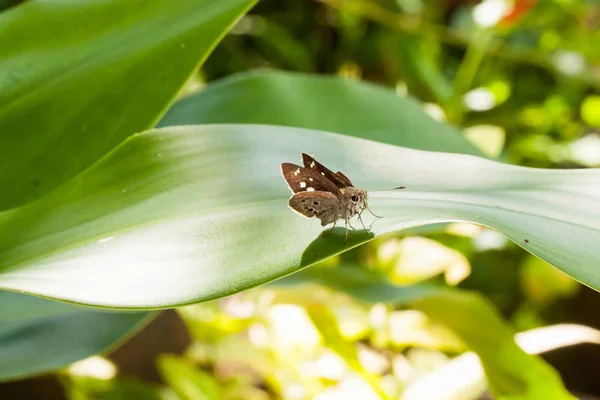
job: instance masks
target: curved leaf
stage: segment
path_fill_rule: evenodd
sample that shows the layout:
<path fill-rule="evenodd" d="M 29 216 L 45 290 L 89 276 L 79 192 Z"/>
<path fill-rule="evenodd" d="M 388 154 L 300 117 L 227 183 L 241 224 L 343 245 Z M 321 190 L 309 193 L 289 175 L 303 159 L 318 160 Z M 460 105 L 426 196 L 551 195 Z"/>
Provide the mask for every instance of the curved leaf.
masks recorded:
<path fill-rule="evenodd" d="M 159 127 L 182 125 L 226 123 L 278 125 L 319 130 L 343 134 L 416 149 L 481 155 L 484 155 L 451 126 L 436 121 L 424 114 L 421 104 L 410 98 L 398 96 L 394 91 L 376 85 L 348 79 L 277 71 L 260 71 L 235 76 L 212 84 L 199 92 L 177 102 L 159 123 Z"/>
<path fill-rule="evenodd" d="M 97 0 L 93 1 L 61 0 L 30 1 L 0 14 L 0 140 L 0 187 L 11 189 L 0 191 L 0 210 L 16 206 L 47 193 L 86 168 L 131 134 L 152 127 L 183 84 L 231 25 L 255 0 L 222 0 L 217 2 L 208 0 Z"/>
<path fill-rule="evenodd" d="M 6 292 L 0 292 L 0 304 L 2 304 L 0 319 L 0 381 L 14 379 L 55 370 L 73 362 L 105 350 L 125 335 L 138 328 L 148 320 L 148 312 L 125 313 L 91 311 L 87 308 L 63 303 L 53 302 L 29 296 Z"/>
<path fill-rule="evenodd" d="M 188 77 L 231 25 L 255 0 L 230 0 L 217 2 L 188 0 L 174 2 L 166 0 L 102 0 L 90 2 L 48 0 L 43 2 L 27 2 L 0 15 L 0 141 L 0 187 L 0 209 L 12 207 L 41 196 L 83 170 L 132 133 L 152 126 Z M 23 295 L 0 292 L 2 330 L 0 349 L 0 379 L 14 378 L 54 369 L 100 351 L 138 325 L 147 313 L 127 314 L 103 313 Z M 10 246 L 9 237 L 2 234 L 0 239 Z"/>
<path fill-rule="evenodd" d="M 497 229 L 521 246 L 597 290 L 600 286 L 599 254 L 595 249 L 600 237 L 600 170 L 555 171 L 515 167 L 467 155 L 424 152 L 318 131 L 251 125 L 214 125 L 157 130 L 135 136 L 83 174 L 39 201 L 0 214 L 0 287 L 92 305 L 128 308 L 167 307 L 225 296 L 278 278 L 378 236 L 417 225 L 446 221 L 471 221 Z M 299 161 L 301 151 L 313 153 L 329 167 L 342 169 L 358 186 L 370 191 L 370 207 L 386 218 L 375 221 L 366 217 L 366 225 L 373 223 L 371 232 L 352 231 L 348 243 L 344 244 L 344 228 L 337 228 L 333 235 L 322 237 L 319 221 L 305 219 L 287 209 L 289 193 L 278 168 L 281 161 Z M 407 185 L 407 190 L 375 190 Z"/>

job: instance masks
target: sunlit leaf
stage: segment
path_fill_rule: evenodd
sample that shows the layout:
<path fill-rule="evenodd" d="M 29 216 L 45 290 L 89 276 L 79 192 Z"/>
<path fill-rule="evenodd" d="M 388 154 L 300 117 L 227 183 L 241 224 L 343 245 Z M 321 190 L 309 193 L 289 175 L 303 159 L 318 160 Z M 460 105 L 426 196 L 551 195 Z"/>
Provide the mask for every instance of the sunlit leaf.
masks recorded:
<path fill-rule="evenodd" d="M 591 287 L 600 288 L 599 253 L 594 250 L 600 237 L 600 215 L 595 211 L 600 197 L 600 172 L 596 170 L 564 171 L 529 169 L 506 165 L 471 156 L 417 151 L 323 132 L 253 125 L 216 125 L 158 130 L 133 137 L 89 170 L 54 193 L 24 207 L 0 214 L 0 236 L 6 238 L 0 245 L 0 286 L 70 301 L 114 307 L 165 307 L 225 296 L 290 273 L 380 235 L 428 223 L 460 220 L 475 222 L 498 230 L 522 247 Z M 319 221 L 307 220 L 289 210 L 286 203 L 290 195 L 278 169 L 281 161 L 299 162 L 301 150 L 312 153 L 332 168 L 342 169 L 358 186 L 370 190 L 370 207 L 385 218 L 377 220 L 362 214 L 371 231 L 351 231 L 348 243 L 344 244 L 344 227 L 338 228 L 333 235 L 322 237 Z M 409 189 L 375 191 L 405 185 Z"/>
<path fill-rule="evenodd" d="M 22 204 L 46 193 L 83 170 L 132 133 L 152 126 L 188 77 L 206 57 L 219 39 L 254 0 L 230 0 L 217 2 L 190 0 L 172 2 L 165 0 L 103 0 L 88 2 L 47 0 L 27 2 L 0 14 L 0 161 L 0 209 Z M 0 320 L 2 324 L 0 379 L 7 379 L 51 370 L 103 350 L 139 324 L 145 314 L 122 314 L 99 312 L 13 293 L 0 293 Z M 15 237 L 5 231 L 0 237 L 0 242 L 10 246 Z M 0 2 L 0 9 L 17 2 Z"/>
<path fill-rule="evenodd" d="M 0 139 L 0 188 L 0 209 L 16 206 L 46 193 L 83 170 L 131 134 L 152 127 L 183 84 L 235 20 L 253 4 L 255 0 L 224 0 L 216 2 L 208 0 L 111 0 L 77 1 L 48 0 L 30 1 L 0 14 Z"/>

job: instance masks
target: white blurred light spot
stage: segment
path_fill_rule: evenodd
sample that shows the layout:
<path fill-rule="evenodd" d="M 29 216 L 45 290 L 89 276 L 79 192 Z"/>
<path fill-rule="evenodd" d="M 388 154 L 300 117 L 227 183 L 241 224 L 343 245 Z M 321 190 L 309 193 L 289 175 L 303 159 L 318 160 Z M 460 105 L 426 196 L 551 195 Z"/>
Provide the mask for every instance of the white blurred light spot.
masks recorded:
<path fill-rule="evenodd" d="M 265 20 L 261 16 L 255 15 L 247 15 L 242 18 L 230 29 L 229 33 L 236 35 L 259 35 L 263 33 L 266 28 L 266 24 Z"/>
<path fill-rule="evenodd" d="M 501 153 L 504 146 L 506 135 L 504 128 L 492 125 L 476 125 L 464 129 L 464 137 L 481 150 L 487 155 L 493 158 L 498 157 Z"/>
<path fill-rule="evenodd" d="M 304 375 L 311 377 L 322 378 L 336 381 L 342 379 L 347 370 L 347 363 L 338 355 L 330 351 L 326 351 L 314 360 L 303 364 L 300 369 Z"/>
<path fill-rule="evenodd" d="M 420 400 L 424 399 L 431 400 L 468 399 L 476 399 L 480 397 L 485 390 L 487 385 L 484 379 L 484 371 L 477 356 L 472 353 L 467 353 L 456 358 L 450 362 L 424 375 L 406 388 L 403 394 L 402 400 Z"/>
<path fill-rule="evenodd" d="M 580 53 L 571 51 L 559 51 L 554 54 L 553 59 L 555 66 L 563 73 L 567 75 L 575 75 L 580 73 L 584 71 L 585 65 L 585 59 Z"/>
<path fill-rule="evenodd" d="M 270 309 L 267 316 L 270 330 L 273 337 L 272 345 L 283 354 L 298 351 L 303 352 L 312 350 L 318 346 L 321 340 L 320 335 L 312 323 L 309 317 L 304 309 L 298 306 L 290 304 L 277 304 Z"/>
<path fill-rule="evenodd" d="M 104 237 L 106 238 L 99 239 L 97 242 L 101 244 L 101 243 L 105 243 L 115 238 L 113 237 Z"/>
<path fill-rule="evenodd" d="M 389 326 L 390 334 L 391 338 L 394 343 L 405 343 L 417 339 L 411 336 L 422 334 L 422 330 L 419 329 L 426 326 L 428 322 L 428 317 L 422 312 L 415 310 L 406 310 L 402 311 L 395 311 L 390 315 Z"/>
<path fill-rule="evenodd" d="M 303 384 L 299 383 L 292 383 L 286 384 L 283 388 L 283 398 L 293 400 L 302 400 L 307 398 L 308 394 L 307 389 Z"/>
<path fill-rule="evenodd" d="M 248 328 L 248 338 L 251 343 L 258 348 L 265 348 L 269 340 L 269 334 L 265 326 L 261 324 L 255 323 Z"/>
<path fill-rule="evenodd" d="M 313 397 L 313 400 L 347 400 L 351 399 L 370 400 L 381 400 L 381 398 L 365 381 L 357 377 L 350 377 L 338 383 L 336 387 L 331 387 Z"/>
<path fill-rule="evenodd" d="M 256 304 L 252 301 L 246 300 L 240 295 L 235 295 L 224 299 L 222 303 L 223 309 L 224 312 L 233 317 L 242 319 L 251 317 L 254 313 L 256 309 Z"/>
<path fill-rule="evenodd" d="M 600 344 L 600 331 L 587 326 L 572 324 L 559 324 L 535 329 L 525 332 L 518 333 L 515 337 L 517 344 L 528 353 L 533 354 L 537 354 L 558 348 L 584 343 Z"/>
<path fill-rule="evenodd" d="M 358 356 L 360 364 L 362 365 L 364 369 L 374 374 L 380 375 L 384 373 L 389 367 L 389 363 L 385 356 L 370 349 L 366 347 L 360 347 L 358 350 Z"/>
<path fill-rule="evenodd" d="M 380 303 L 373 306 L 369 312 L 369 320 L 371 324 L 374 328 L 382 328 L 386 324 L 388 315 L 387 309 L 385 305 Z"/>
<path fill-rule="evenodd" d="M 458 236 L 468 237 L 472 237 L 482 231 L 482 227 L 474 224 L 469 223 L 465 223 L 459 222 L 461 223 L 453 223 L 449 225 L 446 229 L 448 233 Z"/>
<path fill-rule="evenodd" d="M 494 95 L 486 88 L 478 88 L 470 91 L 466 93 L 463 97 L 463 104 L 468 108 L 475 111 L 485 111 L 491 109 L 496 105 L 496 101 Z"/>
<path fill-rule="evenodd" d="M 413 374 L 413 369 L 410 363 L 406 357 L 401 354 L 397 354 L 399 355 L 394 356 L 392 360 L 392 367 L 393 375 L 398 378 L 401 382 L 406 384 L 411 381 Z"/>
<path fill-rule="evenodd" d="M 444 246 L 433 240 L 421 237 L 406 237 L 401 242 L 401 250 L 400 255 L 396 261 L 393 271 L 393 281 L 404 284 L 417 282 L 432 277 L 441 273 L 445 273 L 446 281 L 450 284 L 456 284 L 468 276 L 470 272 L 470 264 L 464 255 L 457 251 Z"/>
<path fill-rule="evenodd" d="M 69 366 L 66 370 L 72 375 L 90 377 L 102 380 L 109 380 L 114 378 L 117 373 L 117 368 L 111 361 L 99 356 L 93 356 L 74 363 Z"/>
<path fill-rule="evenodd" d="M 377 251 L 378 262 L 382 264 L 387 264 L 394 261 L 398 256 L 401 251 L 401 241 L 395 238 L 393 238 L 386 241 L 380 245 Z"/>
<path fill-rule="evenodd" d="M 473 242 L 474 247 L 478 251 L 484 251 L 498 249 L 503 249 L 507 244 L 508 240 L 501 234 L 495 231 L 487 229 L 483 229 L 478 235 L 474 237 Z"/>
<path fill-rule="evenodd" d="M 573 142 L 570 147 L 573 159 L 582 164 L 588 166 L 600 166 L 600 135 L 595 132 Z"/>
<path fill-rule="evenodd" d="M 485 27 L 491 27 L 497 24 L 509 9 L 509 6 L 505 0 L 485 0 L 473 8 L 473 19 L 478 26 Z"/>
<path fill-rule="evenodd" d="M 446 116 L 444 110 L 438 105 L 434 103 L 425 103 L 423 107 L 424 107 L 424 111 L 431 117 L 436 120 L 440 121 L 444 121 L 446 120 Z"/>

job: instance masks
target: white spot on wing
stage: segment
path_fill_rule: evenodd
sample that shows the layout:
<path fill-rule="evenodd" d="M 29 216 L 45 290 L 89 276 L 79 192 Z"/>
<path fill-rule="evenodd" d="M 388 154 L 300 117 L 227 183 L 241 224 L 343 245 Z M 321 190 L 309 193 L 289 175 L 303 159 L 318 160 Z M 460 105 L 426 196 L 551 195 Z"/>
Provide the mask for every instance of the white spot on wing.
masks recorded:
<path fill-rule="evenodd" d="M 325 173 L 323 172 L 320 173 L 322 174 L 320 175 L 325 176 Z"/>
<path fill-rule="evenodd" d="M 301 172 L 299 168 L 294 172 L 294 176 L 297 176 Z"/>
<path fill-rule="evenodd" d="M 313 168 L 315 167 L 315 162 L 313 162 L 315 161 L 311 162 L 310 167 Z"/>
<path fill-rule="evenodd" d="M 306 186 L 306 182 L 301 182 L 299 183 L 300 187 L 301 188 L 305 188 Z"/>
<path fill-rule="evenodd" d="M 311 187 L 308 187 L 306 190 L 309 192 L 315 191 L 315 189 Z"/>
<path fill-rule="evenodd" d="M 313 179 L 314 178 L 309 178 L 309 182 L 310 180 L 312 183 Z"/>

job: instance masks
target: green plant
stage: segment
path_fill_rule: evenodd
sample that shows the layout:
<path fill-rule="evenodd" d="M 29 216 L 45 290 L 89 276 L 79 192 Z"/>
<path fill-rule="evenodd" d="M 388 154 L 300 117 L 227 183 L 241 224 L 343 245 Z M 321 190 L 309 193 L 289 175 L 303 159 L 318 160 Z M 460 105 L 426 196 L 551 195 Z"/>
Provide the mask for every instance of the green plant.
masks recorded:
<path fill-rule="evenodd" d="M 467 221 L 497 230 L 524 249 L 594 289 L 600 289 L 599 254 L 594 248 L 600 237 L 600 221 L 595 206 L 600 198 L 600 173 L 596 170 L 554 171 L 511 166 L 487 159 L 453 127 L 430 118 L 416 101 L 383 88 L 346 79 L 268 71 L 239 75 L 214 84 L 170 106 L 182 87 L 230 26 L 255 2 L 251 0 L 207 1 L 101 1 L 90 3 L 55 1 L 25 3 L 0 14 L 0 84 L 0 157 L 2 161 L 0 211 L 0 288 L 20 293 L 1 293 L 0 379 L 9 379 L 52 370 L 103 350 L 152 316 L 142 310 L 173 307 L 220 298 L 281 278 L 387 234 L 432 223 Z M 481 296 L 434 286 L 395 287 L 370 274 L 351 276 L 312 268 L 288 278 L 325 283 L 366 302 L 408 303 L 446 325 L 481 358 L 492 391 L 507 398 L 570 398 L 554 371 L 539 359 L 526 354 L 513 342 L 511 329 Z M 320 238 L 321 227 L 290 212 L 286 205 L 289 194 L 279 172 L 279 162 L 298 162 L 302 151 L 317 154 L 327 165 L 344 170 L 359 187 L 369 190 L 372 209 L 385 216 L 369 232 L 353 231 L 346 245 L 341 234 Z M 327 312 L 314 311 L 311 315 L 331 349 L 359 370 L 352 348 L 329 328 Z M 168 358 L 162 360 L 165 369 L 184 367 Z M 191 371 L 189 378 L 209 382 L 213 381 Z M 71 346 L 74 337 L 90 338 L 76 347 Z M 48 352 L 31 351 L 42 343 Z M 409 187 L 406 191 L 389 190 L 400 185 Z"/>

